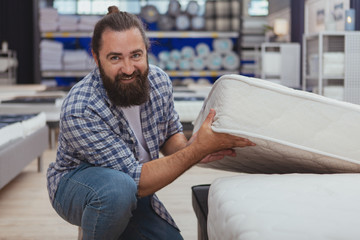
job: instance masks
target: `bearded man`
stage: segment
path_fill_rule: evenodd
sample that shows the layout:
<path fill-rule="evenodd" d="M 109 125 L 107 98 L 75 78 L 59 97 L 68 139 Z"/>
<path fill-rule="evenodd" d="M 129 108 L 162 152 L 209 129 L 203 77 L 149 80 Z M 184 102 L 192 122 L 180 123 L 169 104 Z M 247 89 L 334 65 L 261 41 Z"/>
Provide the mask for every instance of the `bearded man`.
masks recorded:
<path fill-rule="evenodd" d="M 120 11 L 115 7 L 109 7 L 109 13 L 96 24 L 92 39 L 92 51 L 97 67 L 73 87 L 64 101 L 61 111 L 58 147 L 56 161 L 50 164 L 47 174 L 49 196 L 53 207 L 60 216 L 67 221 L 82 228 L 84 239 L 158 239 L 183 239 L 173 219 L 154 193 L 170 183 L 192 166 L 201 161 L 206 162 L 220 159 L 225 155 L 234 155 L 232 148 L 250 146 L 254 145 L 249 140 L 224 134 L 215 133 L 210 129 L 215 113 L 212 109 L 199 131 L 188 142 L 182 131 L 182 126 L 174 107 L 171 82 L 167 74 L 157 67 L 149 65 L 147 57 L 149 42 L 141 22 L 135 15 Z M 160 150 L 165 157 L 159 158 Z"/>

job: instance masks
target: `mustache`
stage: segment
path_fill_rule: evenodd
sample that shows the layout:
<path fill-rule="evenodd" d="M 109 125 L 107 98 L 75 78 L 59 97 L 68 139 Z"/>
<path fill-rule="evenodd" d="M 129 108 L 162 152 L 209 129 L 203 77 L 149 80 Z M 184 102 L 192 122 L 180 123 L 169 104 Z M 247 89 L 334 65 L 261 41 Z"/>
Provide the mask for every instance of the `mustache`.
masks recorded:
<path fill-rule="evenodd" d="M 118 80 L 131 78 L 140 76 L 141 74 L 142 73 L 138 70 L 135 71 L 131 74 L 129 75 L 124 73 L 116 75 L 115 79 Z"/>

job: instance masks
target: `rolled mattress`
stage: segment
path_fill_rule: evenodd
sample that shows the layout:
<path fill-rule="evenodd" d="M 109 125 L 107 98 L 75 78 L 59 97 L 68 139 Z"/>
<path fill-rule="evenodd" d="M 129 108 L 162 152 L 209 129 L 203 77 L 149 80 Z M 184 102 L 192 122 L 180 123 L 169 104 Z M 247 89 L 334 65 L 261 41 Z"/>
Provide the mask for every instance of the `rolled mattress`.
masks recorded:
<path fill-rule="evenodd" d="M 205 164 L 198 164 L 200 166 L 232 171 L 250 173 L 360 173 L 360 105 L 353 104 L 332 99 L 304 91 L 291 89 L 268 81 L 236 75 L 224 75 L 215 82 L 194 124 L 194 133 L 198 130 L 212 107 L 216 110 L 216 115 L 211 128 L 216 132 L 226 133 L 247 138 L 257 144 L 253 147 L 236 148 L 237 157 L 226 157 L 221 160 Z"/>

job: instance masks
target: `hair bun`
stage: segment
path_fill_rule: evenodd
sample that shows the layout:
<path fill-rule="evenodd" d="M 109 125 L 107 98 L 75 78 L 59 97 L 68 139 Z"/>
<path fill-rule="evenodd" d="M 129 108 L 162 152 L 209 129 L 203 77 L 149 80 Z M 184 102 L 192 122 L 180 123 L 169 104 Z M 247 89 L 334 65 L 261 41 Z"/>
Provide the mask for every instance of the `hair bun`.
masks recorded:
<path fill-rule="evenodd" d="M 114 13 L 119 13 L 120 12 L 117 6 L 110 6 L 109 8 L 108 6 L 108 11 L 107 15 Z"/>

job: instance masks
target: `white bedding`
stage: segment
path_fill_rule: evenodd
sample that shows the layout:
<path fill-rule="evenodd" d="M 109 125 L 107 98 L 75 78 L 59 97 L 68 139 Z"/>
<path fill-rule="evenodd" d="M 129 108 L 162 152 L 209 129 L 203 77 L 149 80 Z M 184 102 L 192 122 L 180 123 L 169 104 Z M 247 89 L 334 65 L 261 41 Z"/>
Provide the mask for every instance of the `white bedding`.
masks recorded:
<path fill-rule="evenodd" d="M 208 205 L 209 209 L 208 218 L 208 236 L 210 240 L 313 240 L 360 240 L 360 193 L 359 189 L 360 181 L 360 174 L 286 174 L 280 175 L 274 174 L 270 175 L 262 174 L 240 174 L 239 176 L 216 179 L 211 185 L 209 193 Z"/>
<path fill-rule="evenodd" d="M 46 125 L 46 114 L 43 112 L 42 112 L 31 118 L 21 122 L 23 128 L 24 136 L 27 136 L 33 133 L 39 129 Z"/>
<path fill-rule="evenodd" d="M 20 122 L 16 123 L 10 124 L 1 128 L 0 129 L 0 147 L 11 141 L 15 139 L 22 138 L 23 136 L 22 126 Z"/>
<path fill-rule="evenodd" d="M 45 113 L 42 112 L 30 118 L 22 121 L 12 123 L 0 128 L 0 147 L 16 139 L 20 138 L 24 138 L 28 136 L 36 131 L 46 125 L 46 117 Z M 12 114 L 8 116 L 15 116 L 18 114 Z M 1 118 L 0 121 L 1 123 Z"/>
<path fill-rule="evenodd" d="M 237 157 L 233 158 L 227 157 L 221 160 L 207 164 L 199 164 L 202 166 L 233 171 L 253 173 L 317 173 L 360 172 L 360 106 L 335 100 L 311 93 L 292 89 L 260 79 L 250 78 L 238 75 L 225 75 L 215 82 L 194 125 L 194 132 L 198 130 L 211 108 L 215 109 L 217 113 L 212 127 L 214 131 L 228 133 L 248 138 L 258 145 L 254 147 L 240 148 L 236 149 Z"/>

